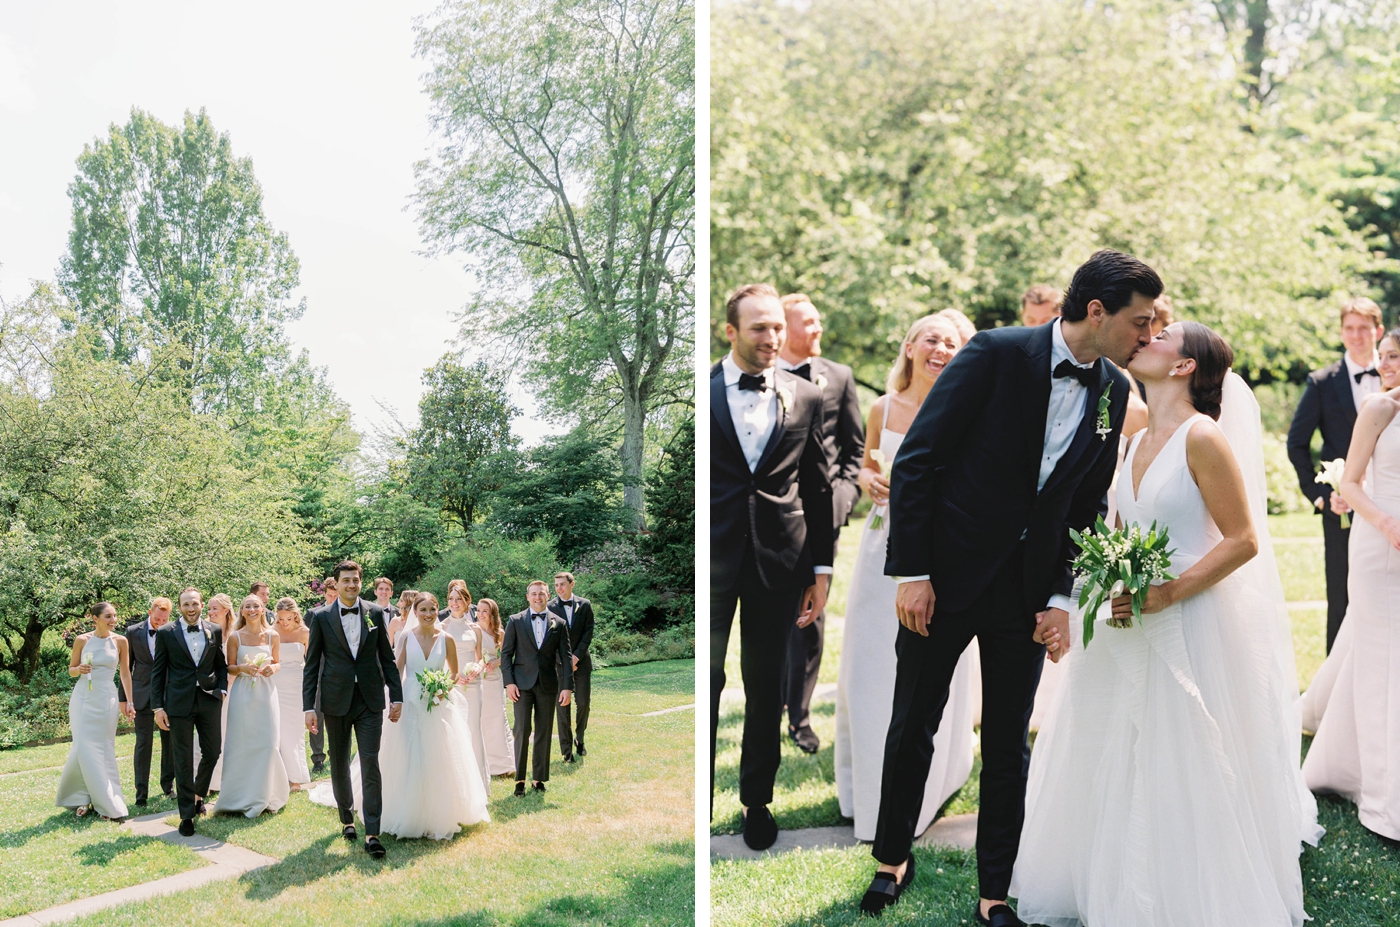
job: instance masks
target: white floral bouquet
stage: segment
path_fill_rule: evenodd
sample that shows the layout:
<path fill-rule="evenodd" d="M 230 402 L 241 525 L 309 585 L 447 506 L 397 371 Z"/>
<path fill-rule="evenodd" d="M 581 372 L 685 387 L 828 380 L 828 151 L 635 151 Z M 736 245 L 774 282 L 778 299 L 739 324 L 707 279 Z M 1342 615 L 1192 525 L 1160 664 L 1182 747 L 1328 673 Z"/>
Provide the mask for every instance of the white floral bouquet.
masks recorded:
<path fill-rule="evenodd" d="M 872 459 L 880 464 L 882 477 L 888 481 L 891 474 L 893 461 L 887 459 L 883 451 L 879 448 L 875 448 L 870 451 Z M 887 510 L 887 505 L 876 506 L 870 518 L 870 524 L 871 530 L 880 530 L 884 524 L 884 515 Z"/>
<path fill-rule="evenodd" d="M 451 676 L 444 670 L 423 669 L 417 672 L 416 676 L 420 689 L 420 697 L 427 702 L 427 709 L 430 713 L 434 706 L 447 700 L 454 687 L 454 682 Z"/>
<path fill-rule="evenodd" d="M 260 670 L 271 662 L 271 657 L 265 653 L 259 652 L 247 657 L 246 664 L 254 668 L 254 670 Z M 256 673 L 249 675 L 250 684 L 255 685 L 257 680 Z"/>
<path fill-rule="evenodd" d="M 461 673 L 470 683 L 484 674 L 487 668 L 487 661 L 481 660 L 468 664 L 462 668 Z"/>
<path fill-rule="evenodd" d="M 1167 550 L 1169 539 L 1165 527 L 1159 530 L 1155 519 L 1146 532 L 1136 522 L 1124 529 L 1110 530 L 1100 515 L 1092 529 L 1082 533 L 1070 528 L 1070 535 L 1081 549 L 1072 567 L 1086 577 L 1079 598 L 1079 604 L 1083 610 L 1083 644 L 1086 648 L 1092 638 L 1095 618 L 1103 602 L 1127 593 L 1131 596 L 1133 617 L 1140 621 L 1149 586 L 1156 580 L 1172 580 L 1177 577 L 1168 570 L 1174 550 Z M 1110 619 L 1109 626 L 1120 628 L 1131 627 L 1131 619 Z"/>
<path fill-rule="evenodd" d="M 89 671 L 92 665 L 91 656 L 85 654 L 80 661 L 80 665 L 88 667 Z M 89 672 L 87 678 L 89 691 L 92 691 L 93 687 L 91 673 Z"/>
<path fill-rule="evenodd" d="M 1334 491 L 1339 492 L 1345 467 L 1345 459 L 1338 458 L 1324 463 L 1321 472 L 1315 477 L 1315 482 L 1328 486 Z M 1341 513 L 1341 526 L 1344 530 L 1350 527 L 1351 521 L 1348 513 Z"/>

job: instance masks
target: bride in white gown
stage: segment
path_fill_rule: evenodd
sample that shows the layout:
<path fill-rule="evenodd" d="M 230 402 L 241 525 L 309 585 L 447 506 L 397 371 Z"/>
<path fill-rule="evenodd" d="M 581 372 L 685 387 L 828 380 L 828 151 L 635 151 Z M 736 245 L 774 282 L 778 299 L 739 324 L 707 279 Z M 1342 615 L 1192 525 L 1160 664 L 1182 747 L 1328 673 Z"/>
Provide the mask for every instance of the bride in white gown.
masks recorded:
<path fill-rule="evenodd" d="M 1298 927 L 1305 918 L 1299 857 L 1302 841 L 1317 841 L 1316 805 L 1302 783 L 1296 677 L 1287 613 L 1266 526 L 1262 445 L 1258 407 L 1245 383 L 1227 371 L 1233 354 L 1223 340 L 1198 323 L 1173 324 L 1135 357 L 1128 368 L 1147 385 L 1151 424 L 1133 441 L 1116 488 L 1121 524 L 1167 525 L 1177 579 L 1151 588 L 1142 618 L 1123 629 L 1107 627 L 1108 607 L 1100 612 L 1091 645 L 1073 653 L 1069 670 L 1032 753 L 1025 822 L 1011 890 L 1023 921 L 1054 927 Z M 1131 615 L 1126 596 L 1111 603 L 1114 616 Z"/>

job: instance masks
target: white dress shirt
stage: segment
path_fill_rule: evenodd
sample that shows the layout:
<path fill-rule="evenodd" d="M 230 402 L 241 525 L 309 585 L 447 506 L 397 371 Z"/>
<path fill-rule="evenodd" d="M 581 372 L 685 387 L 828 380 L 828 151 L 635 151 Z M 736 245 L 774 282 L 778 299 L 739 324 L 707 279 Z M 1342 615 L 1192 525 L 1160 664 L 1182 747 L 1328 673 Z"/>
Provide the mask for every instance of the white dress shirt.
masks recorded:
<path fill-rule="evenodd" d="M 765 369 L 761 375 L 768 385 L 767 391 L 740 390 L 738 384 L 742 372 L 735 362 L 731 353 L 722 360 L 722 369 L 729 411 L 741 449 L 751 472 L 755 470 L 776 424 L 778 404 L 773 368 Z"/>
<path fill-rule="evenodd" d="M 147 637 L 147 643 L 151 657 L 154 659 L 155 647 L 155 638 L 156 630 L 152 626 L 149 617 L 146 623 Z"/>
<path fill-rule="evenodd" d="M 196 666 L 200 663 L 206 643 L 203 628 L 198 624 L 194 625 L 199 633 L 190 633 L 188 622 L 182 619 L 180 633 L 183 638 Z"/>
<path fill-rule="evenodd" d="M 575 606 L 575 601 L 571 599 L 565 601 L 561 601 L 561 606 L 565 609 L 566 615 L 566 621 L 569 627 L 572 628 L 572 622 Z"/>
<path fill-rule="evenodd" d="M 1365 398 L 1381 391 L 1381 382 L 1379 376 L 1362 376 L 1358 383 L 1355 375 L 1367 369 L 1376 367 L 1378 363 L 1378 356 L 1374 356 L 1367 366 L 1356 364 L 1349 353 L 1344 355 L 1344 362 L 1355 407 L 1358 413 Z"/>
<path fill-rule="evenodd" d="M 534 635 L 537 651 L 542 647 L 548 625 L 547 618 L 545 613 L 536 613 L 532 611 L 530 616 L 532 629 Z"/>
<path fill-rule="evenodd" d="M 358 601 L 351 611 L 346 611 L 342 603 L 337 600 L 336 606 L 340 611 L 340 622 L 344 631 L 353 658 L 357 659 L 361 638 L 361 627 L 362 619 L 361 610 Z"/>

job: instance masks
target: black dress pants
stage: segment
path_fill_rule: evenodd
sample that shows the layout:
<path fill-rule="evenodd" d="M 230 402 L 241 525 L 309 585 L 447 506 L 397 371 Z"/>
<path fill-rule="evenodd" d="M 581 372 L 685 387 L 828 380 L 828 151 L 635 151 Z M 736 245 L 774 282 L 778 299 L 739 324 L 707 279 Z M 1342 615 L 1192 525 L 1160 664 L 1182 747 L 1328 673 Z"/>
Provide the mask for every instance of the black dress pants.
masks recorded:
<path fill-rule="evenodd" d="M 519 690 L 519 698 L 514 704 L 514 728 L 513 733 L 516 757 L 516 781 L 525 781 L 525 769 L 530 765 L 530 753 L 532 738 L 534 751 L 532 773 L 533 781 L 544 782 L 549 780 L 550 746 L 552 738 L 552 728 L 559 696 L 558 691 L 547 688 L 541 678 L 534 687 Z"/>
<path fill-rule="evenodd" d="M 556 707 L 559 742 L 562 756 L 567 757 L 572 756 L 575 742 L 583 743 L 589 715 L 591 698 L 591 668 L 584 668 L 582 661 L 577 669 L 573 670 L 573 687 L 570 705 Z M 567 653 L 564 658 L 569 659 Z"/>
<path fill-rule="evenodd" d="M 713 799 L 715 751 L 721 693 L 726 682 L 724 663 L 736 607 L 739 613 L 742 681 L 745 695 L 745 711 L 740 768 L 740 801 L 746 807 L 766 806 L 772 802 L 774 781 L 780 764 L 783 698 L 782 677 L 791 632 L 804 588 L 796 586 L 774 590 L 761 584 L 750 555 L 745 557 L 737 582 L 725 589 L 712 584 L 710 621 L 711 737 L 711 795 Z"/>
<path fill-rule="evenodd" d="M 949 695 L 950 682 L 960 656 L 975 635 L 979 643 L 983 681 L 981 796 L 976 843 L 980 897 L 995 899 L 1006 898 L 1021 833 L 1029 763 L 1028 724 L 1045 656 L 1045 648 L 1031 639 L 1035 628 L 1034 611 L 1026 605 L 1023 592 L 1023 545 L 1019 545 L 988 587 L 969 608 L 958 612 L 934 612 L 927 638 L 900 626 L 896 642 L 897 666 L 892 716 L 885 746 L 881 800 L 872 855 L 883 864 L 898 865 L 909 857 L 933 752 L 933 740 Z"/>
<path fill-rule="evenodd" d="M 170 732 L 158 729 L 154 722 L 154 711 L 148 708 L 136 711 L 134 723 L 136 738 L 133 758 L 135 798 L 139 801 L 147 800 L 154 739 L 155 732 L 159 733 L 161 748 L 160 788 L 162 793 L 170 792 L 174 787 L 175 778 L 174 765 L 174 753 L 170 738 Z"/>
<path fill-rule="evenodd" d="M 342 825 L 353 824 L 353 794 L 350 772 L 352 731 L 359 758 L 362 781 L 362 817 L 367 836 L 379 835 L 382 810 L 382 782 L 378 758 L 384 720 L 382 712 L 368 708 L 357 684 L 353 688 L 349 711 L 344 715 L 325 715 L 333 791 L 337 804 Z"/>
<path fill-rule="evenodd" d="M 1322 515 L 1324 536 L 1326 591 L 1328 604 L 1326 650 L 1329 654 L 1348 608 L 1348 551 L 1350 528 L 1341 528 L 1341 517 L 1333 513 L 1325 503 Z"/>
<path fill-rule="evenodd" d="M 209 694 L 201 691 L 196 695 L 193 714 L 182 716 L 170 716 L 167 712 L 170 729 L 170 745 L 174 758 L 174 768 L 179 812 L 181 820 L 192 820 L 195 816 L 196 798 L 207 796 L 214 768 L 220 756 L 222 737 L 222 697 L 217 694 Z M 198 769 L 194 768 L 193 749 L 196 734 L 199 742 L 201 757 Z"/>
<path fill-rule="evenodd" d="M 825 611 L 824 610 L 805 628 L 794 625 L 790 633 L 785 664 L 783 689 L 788 715 L 788 724 L 791 729 L 798 730 L 810 728 L 810 706 L 819 676 L 824 646 Z"/>

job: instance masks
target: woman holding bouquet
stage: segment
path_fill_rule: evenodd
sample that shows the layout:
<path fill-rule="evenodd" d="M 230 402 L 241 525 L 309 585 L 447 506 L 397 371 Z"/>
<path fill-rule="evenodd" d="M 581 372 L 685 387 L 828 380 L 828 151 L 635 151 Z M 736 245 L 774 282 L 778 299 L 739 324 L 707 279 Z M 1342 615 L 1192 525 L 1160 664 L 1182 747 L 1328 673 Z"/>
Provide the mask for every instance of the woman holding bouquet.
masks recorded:
<path fill-rule="evenodd" d="M 292 790 L 299 790 L 311 781 L 307 764 L 306 735 L 301 707 L 305 652 L 309 641 L 309 635 L 296 600 L 290 597 L 284 597 L 275 602 L 276 632 L 279 642 L 279 667 L 273 678 L 278 697 L 280 731 L 279 750 Z"/>
<path fill-rule="evenodd" d="M 1355 802 L 1362 826 L 1391 840 L 1400 840 L 1400 678 L 1400 641 L 1396 640 L 1397 605 L 1400 601 L 1400 331 L 1398 327 L 1380 341 L 1377 367 L 1383 392 L 1366 398 L 1360 410 L 1345 463 L 1340 492 L 1354 514 L 1349 542 L 1348 609 L 1331 651 L 1303 699 L 1303 729 L 1317 731 L 1302 768 L 1308 785 L 1312 790 L 1336 792 Z"/>
<path fill-rule="evenodd" d="M 887 393 L 875 401 L 870 413 L 860 484 L 876 504 L 865 524 L 848 597 L 839 672 L 836 712 L 835 771 L 841 815 L 853 818 L 856 838 L 874 840 L 880 803 L 885 740 L 892 712 L 896 662 L 895 639 L 900 624 L 895 610 L 896 580 L 885 575 L 889 484 L 884 464 L 892 464 L 905 433 L 944 368 L 964 344 L 954 319 L 940 314 L 920 318 L 911 327 L 887 379 Z M 934 738 L 934 750 L 915 833 L 923 833 L 948 798 L 965 783 L 973 765 L 974 725 L 980 706 L 980 676 L 975 638 L 959 659 L 940 727 Z"/>
<path fill-rule="evenodd" d="M 489 820 L 486 794 L 466 720 L 466 701 L 453 685 L 460 675 L 455 639 L 437 624 L 438 601 L 431 593 L 423 592 L 415 603 L 413 617 L 396 645 L 397 664 L 404 680 L 404 704 L 399 722 L 386 728 L 381 756 L 384 798 L 381 830 L 402 839 L 419 838 L 446 839 L 455 835 L 462 826 Z"/>
<path fill-rule="evenodd" d="M 451 637 L 455 645 L 460 673 L 458 680 L 461 685 L 466 709 L 466 720 L 471 733 L 474 753 L 477 758 L 483 785 L 489 792 L 489 774 L 484 759 L 486 752 L 482 726 L 483 688 L 482 676 L 485 669 L 482 630 L 476 622 L 468 619 L 464 602 L 457 589 L 449 592 L 449 615 L 440 621 L 442 627 Z M 462 607 L 454 610 L 452 605 L 454 598 Z"/>
<path fill-rule="evenodd" d="M 226 647 L 230 691 L 226 700 L 228 725 L 226 729 L 222 786 L 215 811 L 219 813 L 241 813 L 252 819 L 265 811 L 278 811 L 289 800 L 289 776 L 280 752 L 280 699 L 273 677 L 280 669 L 280 635 L 265 624 L 265 606 L 256 594 L 245 597 Z"/>
<path fill-rule="evenodd" d="M 74 640 L 68 673 L 77 679 L 70 697 L 69 714 L 72 743 L 60 778 L 56 801 L 57 807 L 74 808 L 79 817 L 94 809 L 103 819 L 123 819 L 129 813 L 123 798 L 115 751 L 115 738 L 119 715 L 134 719 L 134 710 L 129 702 L 119 702 L 114 677 L 119 672 L 126 692 L 132 692 L 128 643 L 125 637 L 113 633 L 116 623 L 116 609 L 111 603 L 100 602 L 90 612 L 95 624 L 95 631 L 81 634 Z"/>
<path fill-rule="evenodd" d="M 484 670 L 481 678 L 482 694 L 481 728 L 485 747 L 481 762 L 488 776 L 505 775 L 514 776 L 515 768 L 513 733 L 507 719 L 505 704 L 506 700 L 500 663 L 500 648 L 503 642 L 504 632 L 499 606 L 493 599 L 483 598 L 477 605 L 477 620 L 482 633 Z"/>

